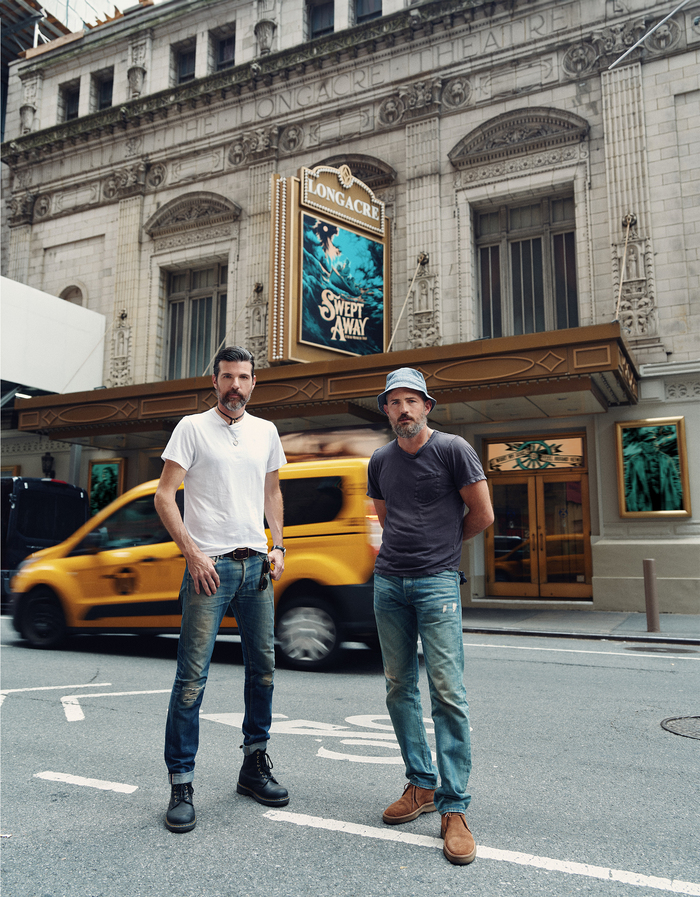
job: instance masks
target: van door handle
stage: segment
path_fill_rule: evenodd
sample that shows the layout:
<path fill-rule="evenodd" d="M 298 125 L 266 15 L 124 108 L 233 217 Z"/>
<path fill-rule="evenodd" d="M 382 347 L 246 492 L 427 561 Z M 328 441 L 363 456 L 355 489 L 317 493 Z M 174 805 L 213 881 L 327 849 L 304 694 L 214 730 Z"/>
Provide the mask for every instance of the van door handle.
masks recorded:
<path fill-rule="evenodd" d="M 156 557 L 147 557 L 141 559 L 141 563 L 153 563 L 158 561 L 159 559 Z"/>

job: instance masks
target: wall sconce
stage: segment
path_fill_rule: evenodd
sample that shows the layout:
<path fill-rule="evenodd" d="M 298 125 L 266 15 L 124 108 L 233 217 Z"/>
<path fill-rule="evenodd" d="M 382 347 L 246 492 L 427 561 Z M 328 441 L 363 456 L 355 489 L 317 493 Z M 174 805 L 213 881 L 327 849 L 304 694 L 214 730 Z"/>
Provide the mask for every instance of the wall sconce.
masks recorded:
<path fill-rule="evenodd" d="M 54 457 L 48 451 L 41 457 L 43 476 L 51 479 L 55 478 L 55 466 L 54 468 L 55 461 Z"/>

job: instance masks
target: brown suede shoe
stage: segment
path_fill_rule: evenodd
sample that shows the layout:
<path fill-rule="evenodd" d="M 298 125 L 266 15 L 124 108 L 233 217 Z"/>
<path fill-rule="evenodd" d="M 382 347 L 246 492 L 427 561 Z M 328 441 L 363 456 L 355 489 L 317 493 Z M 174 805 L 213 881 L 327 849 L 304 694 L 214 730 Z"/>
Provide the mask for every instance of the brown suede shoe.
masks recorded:
<path fill-rule="evenodd" d="M 459 813 L 447 813 L 442 816 L 441 829 L 441 836 L 444 840 L 443 853 L 450 862 L 457 865 L 465 865 L 473 862 L 476 857 L 477 851 L 475 842 L 463 814 Z"/>
<path fill-rule="evenodd" d="M 387 808 L 383 814 L 383 821 L 387 824 L 394 825 L 404 823 L 416 819 L 420 814 L 434 812 L 436 808 L 433 801 L 434 790 L 421 788 L 410 783 L 405 786 L 402 797 Z"/>

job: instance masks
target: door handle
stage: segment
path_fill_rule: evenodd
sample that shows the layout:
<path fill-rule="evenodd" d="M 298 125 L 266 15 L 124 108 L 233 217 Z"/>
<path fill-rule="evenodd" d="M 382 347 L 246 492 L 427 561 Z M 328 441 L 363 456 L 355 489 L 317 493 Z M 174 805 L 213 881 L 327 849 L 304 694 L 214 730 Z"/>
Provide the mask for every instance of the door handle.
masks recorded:
<path fill-rule="evenodd" d="M 542 533 L 540 533 L 539 536 L 539 545 L 540 551 L 544 551 L 544 537 Z"/>

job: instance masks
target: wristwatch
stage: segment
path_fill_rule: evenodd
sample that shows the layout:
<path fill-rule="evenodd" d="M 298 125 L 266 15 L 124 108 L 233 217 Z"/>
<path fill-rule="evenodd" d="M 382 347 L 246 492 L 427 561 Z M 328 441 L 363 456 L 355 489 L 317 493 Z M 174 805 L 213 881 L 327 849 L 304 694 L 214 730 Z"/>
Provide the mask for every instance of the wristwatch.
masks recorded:
<path fill-rule="evenodd" d="M 282 546 L 278 545 L 272 545 L 272 550 L 276 549 L 282 551 L 283 555 L 283 557 L 286 556 L 286 548 Z"/>

